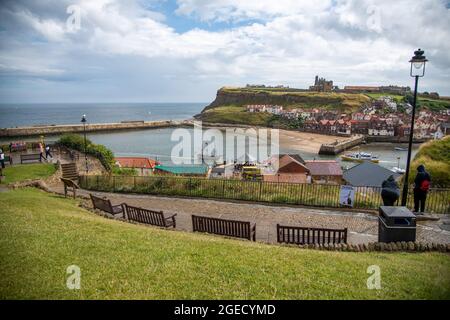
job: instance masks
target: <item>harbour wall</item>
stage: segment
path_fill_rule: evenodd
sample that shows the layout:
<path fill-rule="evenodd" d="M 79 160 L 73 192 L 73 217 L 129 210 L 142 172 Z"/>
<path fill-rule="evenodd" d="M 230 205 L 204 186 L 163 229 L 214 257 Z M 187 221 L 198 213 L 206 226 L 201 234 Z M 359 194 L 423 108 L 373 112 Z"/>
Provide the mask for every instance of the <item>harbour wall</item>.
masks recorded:
<path fill-rule="evenodd" d="M 363 143 L 365 141 L 365 137 L 361 135 L 357 135 L 359 136 L 354 136 L 347 140 L 342 141 L 340 142 L 329 144 L 322 144 L 319 151 L 319 154 L 326 155 L 336 155 L 344 151 L 352 148 L 358 145 Z"/>
<path fill-rule="evenodd" d="M 70 124 L 66 125 L 47 125 L 33 126 L 9 128 L 0 128 L 0 138 L 11 137 L 18 137 L 33 136 L 46 135 L 70 133 L 77 133 L 84 132 L 84 128 L 83 124 Z M 86 124 L 86 132 L 106 131 L 127 130 L 174 127 L 181 126 L 188 126 L 193 124 L 190 120 L 176 121 L 172 121 L 126 121 L 118 123 L 104 123 Z"/>

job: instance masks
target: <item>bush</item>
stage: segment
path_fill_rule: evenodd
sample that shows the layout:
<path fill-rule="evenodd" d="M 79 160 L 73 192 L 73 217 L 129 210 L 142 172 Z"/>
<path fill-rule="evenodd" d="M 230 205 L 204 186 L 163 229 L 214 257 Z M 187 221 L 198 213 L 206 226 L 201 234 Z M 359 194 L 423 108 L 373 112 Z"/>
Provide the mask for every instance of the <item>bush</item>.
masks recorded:
<path fill-rule="evenodd" d="M 138 174 L 135 168 L 122 168 L 115 166 L 112 169 L 112 174 L 122 176 L 137 176 Z"/>
<path fill-rule="evenodd" d="M 98 158 L 106 170 L 111 171 L 114 164 L 114 153 L 105 146 L 92 143 L 89 139 L 86 139 L 86 153 L 95 157 Z M 84 137 L 80 135 L 74 134 L 64 134 L 58 141 L 58 143 L 72 149 L 82 152 L 84 152 Z"/>

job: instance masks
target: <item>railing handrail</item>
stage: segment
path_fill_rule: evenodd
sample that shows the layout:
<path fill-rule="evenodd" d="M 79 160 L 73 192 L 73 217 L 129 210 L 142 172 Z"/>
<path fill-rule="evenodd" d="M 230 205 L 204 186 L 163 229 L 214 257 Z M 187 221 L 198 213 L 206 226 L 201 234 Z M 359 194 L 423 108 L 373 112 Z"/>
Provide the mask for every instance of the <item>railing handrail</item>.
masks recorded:
<path fill-rule="evenodd" d="M 335 184 L 320 184 L 245 180 L 219 178 L 215 179 L 208 179 L 201 177 L 191 177 L 158 175 L 146 176 L 96 175 L 81 175 L 80 180 L 80 186 L 87 189 L 102 191 L 132 192 L 163 195 L 172 195 L 221 199 L 245 200 L 259 202 L 282 203 L 318 207 L 341 208 L 339 197 L 341 185 Z M 355 187 L 355 195 L 353 201 L 353 208 L 375 210 L 382 204 L 381 187 L 362 186 L 364 187 Z M 425 211 L 435 213 L 450 213 L 450 188 L 444 188 L 435 186 L 429 190 Z M 408 200 L 408 207 L 413 208 L 413 185 L 408 188 L 409 195 Z"/>

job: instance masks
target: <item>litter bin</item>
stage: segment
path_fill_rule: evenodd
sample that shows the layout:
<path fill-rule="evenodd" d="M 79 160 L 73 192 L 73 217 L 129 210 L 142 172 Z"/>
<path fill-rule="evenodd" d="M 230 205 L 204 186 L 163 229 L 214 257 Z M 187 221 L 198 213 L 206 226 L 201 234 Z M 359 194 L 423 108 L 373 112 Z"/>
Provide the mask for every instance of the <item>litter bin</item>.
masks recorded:
<path fill-rule="evenodd" d="M 416 216 L 409 210 L 405 207 L 383 206 L 379 206 L 379 228 L 378 241 L 386 243 L 391 242 L 406 241 L 410 241 L 414 242 L 416 239 Z"/>

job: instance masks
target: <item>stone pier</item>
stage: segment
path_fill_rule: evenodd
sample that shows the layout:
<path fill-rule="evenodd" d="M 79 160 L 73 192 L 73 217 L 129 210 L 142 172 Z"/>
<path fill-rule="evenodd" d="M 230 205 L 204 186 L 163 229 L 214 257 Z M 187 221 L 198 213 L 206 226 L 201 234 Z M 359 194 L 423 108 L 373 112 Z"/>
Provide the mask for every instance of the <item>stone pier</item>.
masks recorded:
<path fill-rule="evenodd" d="M 104 123 L 86 124 L 86 132 L 104 131 L 127 130 L 174 127 L 181 126 L 188 126 L 193 124 L 190 120 L 174 121 L 125 121 L 118 123 Z M 53 125 L 31 126 L 26 127 L 4 128 L 0 128 L 0 137 L 17 137 L 32 136 L 71 133 L 79 133 L 84 131 L 84 128 L 82 124 L 69 124 L 65 125 Z"/>
<path fill-rule="evenodd" d="M 358 136 L 352 136 L 350 139 L 330 144 L 322 144 L 319 151 L 319 154 L 328 155 L 336 155 L 344 151 L 352 148 L 363 143 L 364 141 L 364 136 L 360 135 L 356 135 Z"/>

